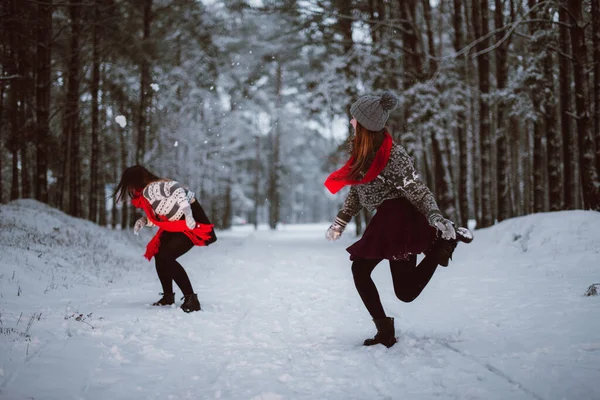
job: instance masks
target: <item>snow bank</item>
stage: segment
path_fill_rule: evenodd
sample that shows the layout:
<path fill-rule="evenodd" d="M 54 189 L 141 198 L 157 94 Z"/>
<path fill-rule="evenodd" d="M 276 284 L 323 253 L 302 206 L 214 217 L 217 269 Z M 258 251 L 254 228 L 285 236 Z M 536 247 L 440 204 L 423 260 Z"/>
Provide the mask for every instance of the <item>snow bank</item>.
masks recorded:
<path fill-rule="evenodd" d="M 117 281 L 124 273 L 143 267 L 139 254 L 143 252 L 141 240 L 132 236 L 129 232 L 112 231 L 98 226 L 89 221 L 75 218 L 37 201 L 28 199 L 15 201 L 0 207 L 0 251 L 2 255 L 0 266 L 0 289 L 4 298 L 9 297 L 45 293 L 51 290 L 64 289 L 78 285 L 102 286 Z"/>

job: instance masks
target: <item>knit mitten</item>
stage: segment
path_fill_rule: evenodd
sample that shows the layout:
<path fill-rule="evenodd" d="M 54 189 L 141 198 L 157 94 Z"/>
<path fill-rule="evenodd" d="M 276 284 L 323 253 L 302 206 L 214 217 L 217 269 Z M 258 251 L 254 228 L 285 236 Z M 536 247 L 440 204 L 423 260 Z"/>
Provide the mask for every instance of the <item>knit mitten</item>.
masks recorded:
<path fill-rule="evenodd" d="M 433 216 L 430 221 L 430 224 L 435 227 L 439 230 L 442 238 L 446 240 L 456 240 L 456 234 L 454 226 L 452 222 L 442 217 L 442 216 L 438 214 Z"/>
<path fill-rule="evenodd" d="M 340 238 L 347 224 L 347 222 L 337 217 L 333 224 L 329 227 L 326 233 L 326 239 L 330 241 L 334 241 Z"/>
<path fill-rule="evenodd" d="M 137 220 L 134 225 L 133 230 L 134 234 L 137 235 L 138 235 L 140 230 L 145 226 L 146 226 L 148 221 L 146 216 L 143 216 Z"/>
<path fill-rule="evenodd" d="M 195 228 L 197 224 L 193 216 L 192 212 L 191 207 L 187 207 L 183 209 L 183 212 L 185 216 L 186 225 L 191 231 Z"/>

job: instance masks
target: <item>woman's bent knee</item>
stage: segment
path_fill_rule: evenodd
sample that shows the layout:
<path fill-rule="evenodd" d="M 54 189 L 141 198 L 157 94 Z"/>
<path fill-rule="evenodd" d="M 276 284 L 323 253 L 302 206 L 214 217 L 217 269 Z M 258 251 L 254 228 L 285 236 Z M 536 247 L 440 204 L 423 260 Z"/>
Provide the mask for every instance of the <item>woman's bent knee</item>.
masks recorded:
<path fill-rule="evenodd" d="M 413 301 L 417 298 L 420 293 L 420 291 L 415 293 L 415 291 L 410 290 L 395 290 L 395 294 L 398 299 L 402 301 L 402 302 L 409 303 Z"/>

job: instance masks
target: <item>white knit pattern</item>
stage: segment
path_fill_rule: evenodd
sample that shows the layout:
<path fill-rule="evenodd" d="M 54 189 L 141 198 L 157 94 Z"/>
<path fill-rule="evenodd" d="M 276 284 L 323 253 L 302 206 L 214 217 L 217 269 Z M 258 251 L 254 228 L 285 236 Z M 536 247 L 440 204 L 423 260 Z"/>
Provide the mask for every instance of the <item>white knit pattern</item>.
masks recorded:
<path fill-rule="evenodd" d="M 182 218 L 185 209 L 190 207 L 190 203 L 196 194 L 183 187 L 177 181 L 157 181 L 150 184 L 144 189 L 143 194 L 152 206 L 157 216 L 166 216 L 169 221 L 176 221 Z"/>

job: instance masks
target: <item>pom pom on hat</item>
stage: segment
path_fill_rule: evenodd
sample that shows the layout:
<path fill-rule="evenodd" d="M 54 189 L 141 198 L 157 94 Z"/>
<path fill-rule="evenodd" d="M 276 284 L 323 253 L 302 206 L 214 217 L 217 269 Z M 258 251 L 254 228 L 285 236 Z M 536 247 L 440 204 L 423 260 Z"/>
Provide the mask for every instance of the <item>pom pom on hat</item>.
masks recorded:
<path fill-rule="evenodd" d="M 384 110 L 389 111 L 390 111 L 396 108 L 398 104 L 398 100 L 396 96 L 392 93 L 388 91 L 381 93 L 381 105 Z"/>

